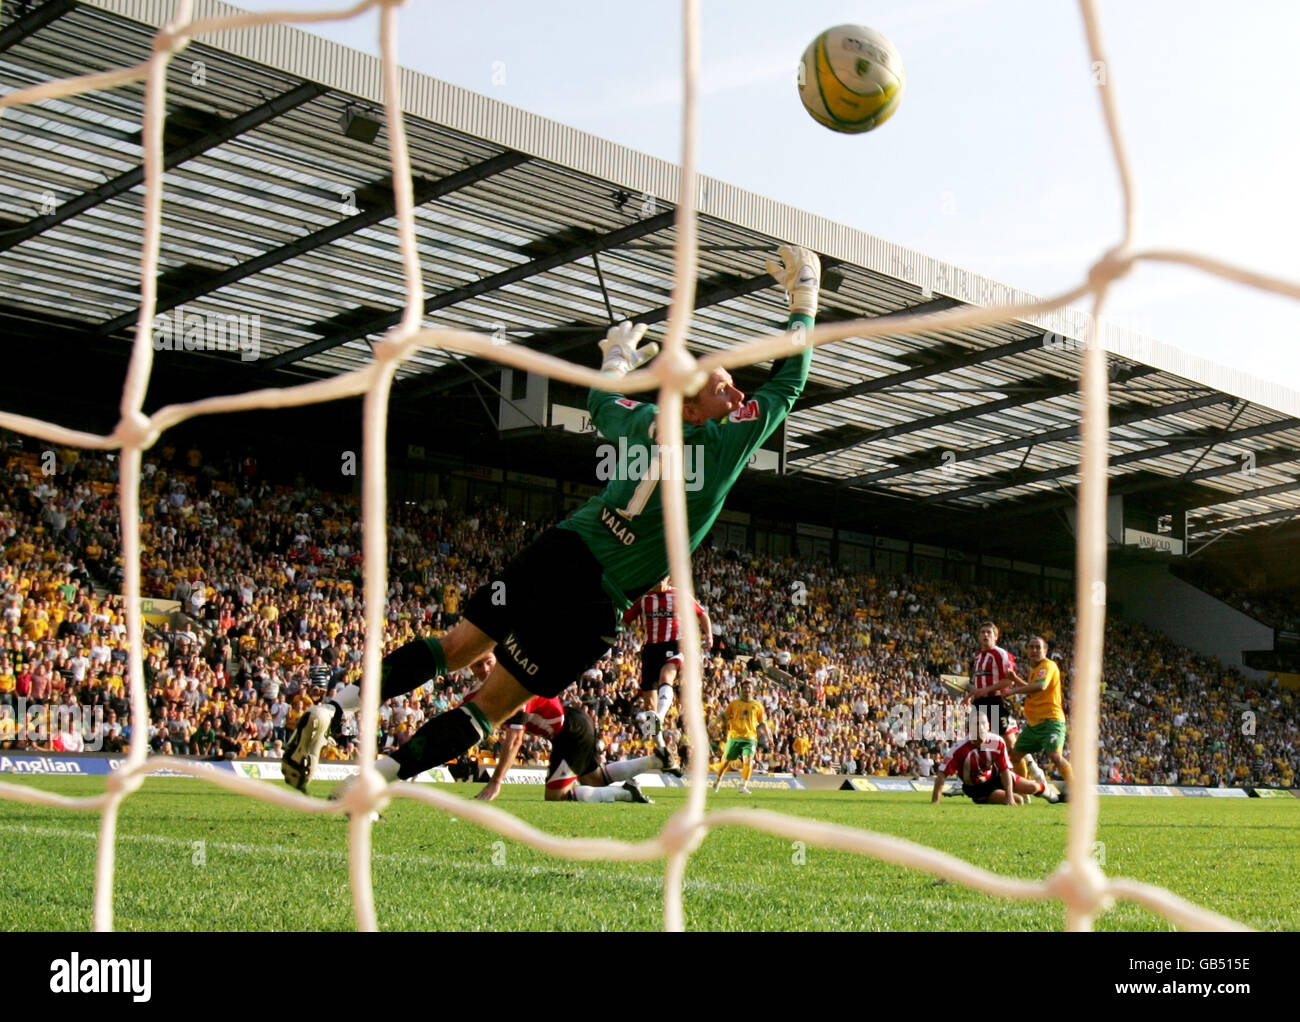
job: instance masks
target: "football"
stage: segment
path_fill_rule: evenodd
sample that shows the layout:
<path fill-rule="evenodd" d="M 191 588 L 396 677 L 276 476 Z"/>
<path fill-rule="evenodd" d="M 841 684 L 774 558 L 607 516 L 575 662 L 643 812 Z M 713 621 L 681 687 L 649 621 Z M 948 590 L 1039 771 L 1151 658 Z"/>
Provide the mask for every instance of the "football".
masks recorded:
<path fill-rule="evenodd" d="M 799 96 L 807 112 L 821 124 L 838 132 L 856 134 L 872 130 L 891 117 L 897 109 L 904 89 L 905 76 L 901 55 L 889 39 L 872 29 L 856 25 L 840 25 L 820 33 L 805 49 L 798 71 Z"/>

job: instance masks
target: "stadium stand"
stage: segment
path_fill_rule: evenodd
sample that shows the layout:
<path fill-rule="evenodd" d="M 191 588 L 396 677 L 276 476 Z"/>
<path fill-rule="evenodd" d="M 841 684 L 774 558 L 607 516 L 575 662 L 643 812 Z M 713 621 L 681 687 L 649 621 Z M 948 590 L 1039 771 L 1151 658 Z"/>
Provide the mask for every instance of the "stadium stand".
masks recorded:
<path fill-rule="evenodd" d="M 1239 610 L 1276 629 L 1294 632 L 1300 631 L 1300 608 L 1296 604 L 1293 596 L 1279 585 L 1275 590 L 1265 581 L 1254 580 L 1237 573 L 1228 574 L 1221 564 L 1188 565 L 1173 569 L 1178 576 Z"/>
<path fill-rule="evenodd" d="M 151 719 L 144 737 L 155 751 L 205 757 L 273 756 L 301 713 L 336 685 L 358 679 L 363 636 L 358 505 L 355 498 L 259 478 L 255 458 L 163 447 L 146 465 L 141 498 L 147 592 L 175 612 L 153 616 L 145 665 Z M 960 708 L 938 676 L 963 672 L 978 620 L 994 618 L 1013 653 L 1033 634 L 1042 634 L 1069 678 L 1074 622 L 1067 602 L 964 583 L 882 576 L 829 564 L 706 546 L 696 560 L 698 590 L 716 625 L 705 678 L 706 713 L 713 727 L 742 676 L 755 675 L 775 731 L 776 748 L 760 742 L 759 763 L 769 771 L 926 776 L 947 743 L 895 740 L 888 718 L 920 702 L 954 716 Z M 0 451 L 8 469 L 0 488 L 0 587 L 4 640 L 0 655 L 0 705 L 16 706 L 19 695 L 46 714 L 46 740 L 0 732 L 0 746 L 69 750 L 76 743 L 52 724 L 59 704 L 98 707 L 84 722 L 84 745 L 118 752 L 138 739 L 124 690 L 125 632 L 120 597 L 109 594 L 120 576 L 112 454 L 60 451 L 52 471 L 14 436 L 1 436 Z M 1144 783 L 1294 785 L 1300 759 L 1295 693 L 1244 676 L 1140 626 L 1114 617 L 1107 624 L 1101 780 Z M 524 523 L 500 505 L 454 509 L 438 500 L 392 507 L 386 649 L 453 623 L 462 600 L 547 522 Z M 616 759 L 647 753 L 629 710 L 637 688 L 639 638 L 632 632 L 571 691 L 594 717 L 606 757 Z M 471 690 L 467 674 L 454 674 L 381 706 L 380 749 L 399 746 L 427 716 L 453 706 Z M 544 762 L 548 749 L 532 738 L 520 754 L 523 761 Z M 1245 734 L 1238 724 L 1246 707 L 1262 718 L 1256 734 Z M 350 758 L 353 726 L 326 755 Z M 801 582 L 807 598 L 795 603 L 789 594 Z"/>

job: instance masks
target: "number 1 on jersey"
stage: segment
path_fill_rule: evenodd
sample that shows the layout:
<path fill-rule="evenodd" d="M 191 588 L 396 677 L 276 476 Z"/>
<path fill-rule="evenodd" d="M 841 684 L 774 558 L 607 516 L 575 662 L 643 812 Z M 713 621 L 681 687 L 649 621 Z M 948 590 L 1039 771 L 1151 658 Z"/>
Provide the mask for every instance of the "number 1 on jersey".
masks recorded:
<path fill-rule="evenodd" d="M 657 445 L 653 445 L 651 449 L 650 463 L 645 476 L 637 486 L 627 506 L 623 509 L 619 509 L 617 513 L 626 518 L 630 519 L 642 513 L 660 477 L 659 452 Z"/>

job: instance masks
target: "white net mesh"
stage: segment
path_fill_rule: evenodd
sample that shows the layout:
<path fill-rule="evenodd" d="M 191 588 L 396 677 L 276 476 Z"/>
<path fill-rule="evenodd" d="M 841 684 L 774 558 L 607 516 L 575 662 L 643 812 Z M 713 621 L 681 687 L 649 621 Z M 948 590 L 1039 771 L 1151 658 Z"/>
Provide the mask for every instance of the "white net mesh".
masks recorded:
<path fill-rule="evenodd" d="M 390 387 L 398 364 L 419 346 L 472 354 L 584 386 L 629 393 L 659 388 L 658 442 L 681 457 L 683 396 L 708 370 L 745 365 L 788 354 L 791 345 L 955 329 L 1019 319 L 1055 310 L 1090 294 L 1098 316 L 1109 286 L 1141 260 L 1183 263 L 1234 281 L 1300 299 L 1300 285 L 1240 269 L 1191 252 L 1134 249 L 1134 190 L 1118 116 L 1113 72 L 1098 90 L 1125 199 L 1122 240 L 1087 270 L 1086 279 L 1068 292 L 1043 301 L 820 326 L 804 338 L 778 333 L 696 361 L 685 348 L 685 333 L 692 314 L 696 271 L 696 89 L 699 67 L 699 0 L 683 0 L 684 106 L 674 285 L 663 354 L 650 366 L 618 381 L 559 359 L 468 332 L 422 329 L 424 288 L 414 235 L 412 183 L 399 91 L 397 51 L 398 0 L 367 0 L 340 11 L 247 13 L 194 21 L 193 0 L 177 0 L 172 19 L 157 31 L 150 60 L 134 67 L 48 82 L 0 98 L 0 109 L 144 81 L 144 197 L 139 319 L 116 430 L 103 437 L 0 411 L 0 425 L 57 444 L 121 451 L 119 493 L 130 657 L 129 686 L 133 721 L 148 720 L 142 666 L 139 488 L 143 453 L 166 429 L 199 416 L 253 409 L 282 408 L 364 394 L 363 536 L 366 636 L 359 750 L 361 778 L 342 802 L 327 802 L 186 760 L 148 755 L 148 743 L 133 741 L 126 761 L 98 797 L 71 798 L 20 785 L 0 784 L 0 798 L 100 813 L 93 920 L 95 930 L 111 930 L 117 809 L 151 772 L 178 771 L 281 806 L 313 813 L 350 812 L 349 849 L 352 899 L 358 928 L 377 928 L 371 876 L 370 813 L 395 796 L 419 800 L 560 858 L 638 861 L 665 858 L 664 927 L 683 929 L 682 882 L 688 858 L 710 829 L 732 825 L 863 854 L 926 872 L 1000 897 L 1064 901 L 1069 929 L 1084 930 L 1118 898 L 1136 902 L 1189 929 L 1245 929 L 1242 925 L 1151 885 L 1104 876 L 1089 854 L 1096 834 L 1098 705 L 1105 589 L 1108 398 L 1105 353 L 1097 343 L 1086 343 L 1081 382 L 1084 409 L 1076 566 L 1078 617 L 1070 725 L 1075 753 L 1066 860 L 1045 882 L 1000 877 L 942 852 L 899 838 L 762 811 L 705 811 L 707 756 L 692 757 L 688 801 L 655 838 L 638 844 L 606 839 L 564 839 L 547 834 L 490 805 L 411 785 L 386 786 L 374 768 L 387 558 L 385 444 Z M 276 23 L 305 23 L 348 18 L 379 8 L 385 106 L 406 299 L 403 318 L 375 348 L 372 363 L 329 380 L 166 406 L 150 417 L 141 412 L 152 364 L 151 328 L 156 302 L 162 196 L 162 140 L 168 63 L 195 38 Z M 672 575 L 689 606 L 693 592 L 683 478 L 663 486 L 666 538 Z M 683 616 L 683 705 L 686 729 L 694 749 L 708 748 L 701 698 L 701 656 L 697 621 Z M 1094 4 L 1080 0 L 1092 61 L 1106 61 Z"/>

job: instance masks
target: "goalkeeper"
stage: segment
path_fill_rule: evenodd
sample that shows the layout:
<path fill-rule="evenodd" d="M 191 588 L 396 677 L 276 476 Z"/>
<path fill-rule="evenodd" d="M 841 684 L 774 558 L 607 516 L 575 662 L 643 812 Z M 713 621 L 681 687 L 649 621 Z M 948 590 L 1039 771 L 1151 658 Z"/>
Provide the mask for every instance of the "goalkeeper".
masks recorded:
<path fill-rule="evenodd" d="M 462 620 L 441 636 L 420 638 L 399 648 L 382 661 L 381 699 L 408 692 L 433 678 L 473 664 L 494 652 L 498 664 L 467 703 L 427 721 L 402 747 L 377 762 L 386 780 L 407 779 L 456 757 L 489 736 L 535 696 L 556 697 L 614 645 L 621 617 L 634 601 L 669 574 L 654 428 L 657 406 L 594 388 L 587 398 L 593 424 L 619 451 L 618 471 L 603 491 L 520 553 L 499 575 L 480 588 L 465 606 Z M 789 295 L 789 328 L 800 332 L 794 354 L 774 364 L 772 377 L 748 401 L 724 368 L 712 371 L 699 391 L 683 401 L 684 445 L 695 445 L 702 469 L 686 496 L 690 548 L 693 552 L 707 534 L 752 455 L 787 416 L 805 386 L 812 354 L 801 335 L 814 324 L 820 283 L 820 260 L 811 250 L 783 245 L 766 266 Z M 304 715 L 288 744 L 282 764 L 286 782 L 305 791 L 317 764 L 327 731 L 360 704 L 360 688 L 350 685 Z M 621 376 L 654 358 L 658 345 L 637 346 L 648 327 L 625 322 L 612 327 L 602 343 L 604 373 Z M 636 474 L 633 465 L 652 466 Z"/>

